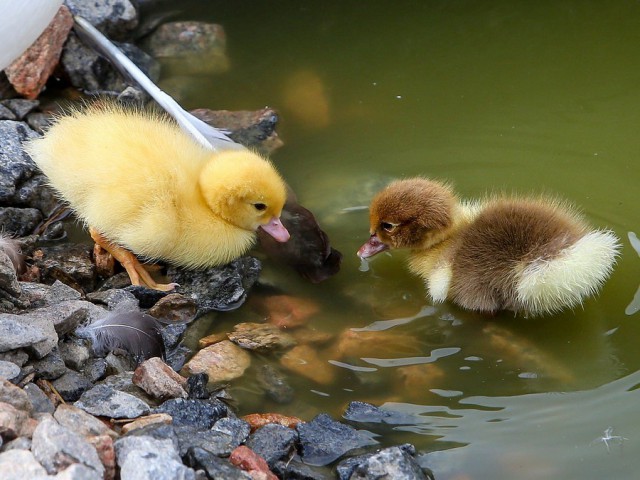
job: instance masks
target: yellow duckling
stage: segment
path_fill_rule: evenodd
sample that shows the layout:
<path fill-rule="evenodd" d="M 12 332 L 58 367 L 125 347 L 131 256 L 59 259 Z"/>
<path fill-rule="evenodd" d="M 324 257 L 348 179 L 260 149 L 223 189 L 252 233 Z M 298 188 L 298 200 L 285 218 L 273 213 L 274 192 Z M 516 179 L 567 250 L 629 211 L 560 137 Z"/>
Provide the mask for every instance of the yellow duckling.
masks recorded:
<path fill-rule="evenodd" d="M 190 268 L 209 267 L 226 263 L 244 254 L 254 242 L 259 227 L 282 243 L 289 239 L 289 234 L 279 219 L 286 197 L 285 183 L 269 161 L 247 150 L 212 151 L 200 145 L 171 120 L 160 115 L 128 109 L 111 104 L 96 105 L 60 117 L 43 138 L 30 141 L 25 149 L 48 178 L 51 185 L 89 227 L 92 238 L 122 263 L 134 284 L 170 291 L 176 284 L 157 284 L 133 254 Z"/>
<path fill-rule="evenodd" d="M 434 302 L 449 300 L 467 309 L 490 313 L 506 310 L 532 315 L 552 313 L 581 304 L 585 298 L 596 293 L 610 274 L 620 249 L 618 238 L 611 231 L 591 229 L 573 209 L 556 201 L 541 198 L 521 199 L 509 197 L 495 197 L 482 202 L 461 203 L 448 185 L 422 178 L 394 181 L 374 197 L 370 209 L 370 239 L 357 251 L 360 258 L 367 258 L 387 249 L 410 248 L 409 268 L 424 279 L 429 294 Z"/>

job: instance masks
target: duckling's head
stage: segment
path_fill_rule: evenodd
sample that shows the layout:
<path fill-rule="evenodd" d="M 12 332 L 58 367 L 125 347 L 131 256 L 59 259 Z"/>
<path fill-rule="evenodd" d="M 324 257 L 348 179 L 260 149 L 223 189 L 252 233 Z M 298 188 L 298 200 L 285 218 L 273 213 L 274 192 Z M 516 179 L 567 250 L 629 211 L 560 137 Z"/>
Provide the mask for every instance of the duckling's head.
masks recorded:
<path fill-rule="evenodd" d="M 229 223 L 245 230 L 255 231 L 260 227 L 278 241 L 283 242 L 289 240 L 289 233 L 279 220 L 286 198 L 286 186 L 283 180 L 269 161 L 249 151 L 230 150 L 218 153 L 202 170 L 199 180 L 199 186 L 207 204 L 213 213 Z"/>
<path fill-rule="evenodd" d="M 358 254 L 361 258 L 367 258 L 387 249 L 407 248 L 412 249 L 429 248 L 442 241 L 450 235 L 454 222 L 454 211 L 458 202 L 450 187 L 438 182 L 422 178 L 414 178 L 393 182 L 375 196 L 370 207 L 370 240 L 359 249 Z"/>

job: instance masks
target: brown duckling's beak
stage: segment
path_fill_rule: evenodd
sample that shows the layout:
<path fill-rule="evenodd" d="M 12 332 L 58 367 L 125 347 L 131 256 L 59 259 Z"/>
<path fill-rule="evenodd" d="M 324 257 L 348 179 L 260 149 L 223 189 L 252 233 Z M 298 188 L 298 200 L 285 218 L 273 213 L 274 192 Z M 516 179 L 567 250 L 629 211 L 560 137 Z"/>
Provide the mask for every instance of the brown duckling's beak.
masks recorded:
<path fill-rule="evenodd" d="M 389 246 L 383 243 L 376 234 L 372 234 L 368 241 L 359 248 L 357 255 L 361 258 L 368 258 L 373 256 L 381 252 L 389 249 Z"/>
<path fill-rule="evenodd" d="M 273 217 L 268 223 L 260 226 L 264 231 L 274 238 L 277 242 L 285 242 L 289 240 L 290 236 L 289 232 L 284 226 L 281 221 L 279 217 Z"/>

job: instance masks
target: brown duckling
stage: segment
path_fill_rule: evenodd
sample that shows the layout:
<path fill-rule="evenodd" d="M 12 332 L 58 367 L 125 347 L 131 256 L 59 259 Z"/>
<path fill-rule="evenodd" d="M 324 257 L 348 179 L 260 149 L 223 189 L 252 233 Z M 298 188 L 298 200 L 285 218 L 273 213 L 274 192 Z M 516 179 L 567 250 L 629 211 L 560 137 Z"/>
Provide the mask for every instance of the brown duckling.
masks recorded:
<path fill-rule="evenodd" d="M 532 315 L 552 313 L 582 304 L 583 300 L 597 292 L 611 273 L 620 249 L 619 240 L 610 230 L 593 230 L 576 211 L 562 202 L 546 198 L 493 197 L 479 202 L 461 202 L 449 185 L 423 178 L 394 181 L 374 197 L 370 209 L 370 239 L 357 251 L 360 258 L 367 258 L 387 249 L 410 249 L 409 268 L 424 279 L 429 295 L 435 303 L 450 300 L 467 309 L 489 313 L 506 310 Z"/>

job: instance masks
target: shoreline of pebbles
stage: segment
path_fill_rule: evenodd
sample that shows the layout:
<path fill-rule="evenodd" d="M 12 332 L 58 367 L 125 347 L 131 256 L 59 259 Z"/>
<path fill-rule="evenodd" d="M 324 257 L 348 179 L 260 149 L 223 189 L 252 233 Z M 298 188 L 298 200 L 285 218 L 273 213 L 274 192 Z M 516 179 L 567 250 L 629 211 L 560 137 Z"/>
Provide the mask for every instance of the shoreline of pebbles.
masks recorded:
<path fill-rule="evenodd" d="M 0 240 L 0 476 L 4 479 L 252 479 L 313 479 L 434 478 L 411 444 L 382 448 L 366 426 L 412 423 L 402 415 L 353 401 L 344 413 L 344 423 L 322 413 L 309 421 L 263 412 L 238 418 L 230 405 L 227 392 L 220 385 L 237 375 L 229 370 L 243 367 L 226 361 L 199 367 L 189 359 L 193 353 L 180 343 L 189 322 L 209 311 L 234 309 L 241 305 L 260 274 L 260 262 L 248 256 L 226 266 L 201 272 L 169 271 L 181 285 L 180 293 L 166 294 L 128 285 L 128 278 L 88 245 L 67 242 L 60 206 L 41 174 L 21 146 L 24 141 L 42 133 L 57 106 L 37 99 L 45 84 L 71 98 L 78 92 L 117 96 L 123 101 L 140 102 L 146 95 L 125 83 L 109 65 L 74 36 L 70 11 L 85 17 L 119 44 L 155 81 L 161 72 L 156 57 L 191 58 L 193 65 L 211 64 L 211 72 L 227 69 L 222 26 L 195 22 L 167 22 L 142 41 L 148 52 L 130 42 L 139 20 L 137 6 L 127 0 L 67 0 L 41 43 L 49 47 L 16 62 L 0 77 L 0 228 L 17 240 L 27 264 L 13 263 L 10 240 Z M 116 312 L 151 316 L 164 322 L 157 330 L 165 357 L 137 358 L 121 348 L 112 348 L 98 356 L 90 341 L 77 335 L 77 329 Z M 268 153 L 281 144 L 275 132 L 277 114 L 268 108 L 254 112 L 202 112 L 230 131 L 234 140 Z M 228 340 L 214 344 L 215 348 L 245 350 Z M 184 31 L 193 40 L 185 46 L 177 40 Z M 214 367 L 223 370 L 212 380 Z"/>

